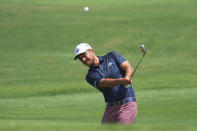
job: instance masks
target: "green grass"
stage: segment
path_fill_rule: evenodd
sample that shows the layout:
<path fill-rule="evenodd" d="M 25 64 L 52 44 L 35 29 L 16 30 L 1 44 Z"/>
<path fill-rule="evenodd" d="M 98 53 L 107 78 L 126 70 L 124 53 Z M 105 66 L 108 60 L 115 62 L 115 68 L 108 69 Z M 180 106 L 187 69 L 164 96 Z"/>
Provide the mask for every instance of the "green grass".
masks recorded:
<path fill-rule="evenodd" d="M 196 96 L 197 92 L 196 88 L 197 68 L 196 36 L 197 32 L 196 1 L 194 0 L 129 0 L 120 1 L 116 0 L 96 0 L 92 1 L 82 0 L 55 0 L 0 0 L 0 130 L 71 130 L 158 130 L 196 130 L 197 116 Z M 141 54 L 137 47 L 142 43 L 146 45 L 147 49 L 147 54 L 133 79 L 133 83 L 138 101 L 138 119 L 133 127 L 127 126 L 111 125 L 101 126 L 100 122 L 104 109 L 105 105 L 103 97 L 98 91 L 85 82 L 85 76 L 87 69 L 78 61 L 73 61 L 73 51 L 76 45 L 81 42 L 86 42 L 92 45 L 97 55 L 103 55 L 107 52 L 114 50 L 126 57 L 134 68 Z M 91 10 L 87 12 L 82 11 L 84 6 L 88 6 Z"/>
<path fill-rule="evenodd" d="M 42 97 L 15 98 L 3 99 L 0 100 L 1 113 L 0 114 L 1 118 L 0 122 L 3 126 L 0 127 L 0 129 L 10 129 L 21 130 L 27 126 L 33 128 L 29 130 L 53 130 L 58 129 L 84 130 L 91 129 L 89 130 L 99 129 L 106 130 L 110 129 L 117 130 L 121 129 L 130 130 L 131 128 L 134 130 L 144 129 L 149 130 L 156 129 L 167 130 L 165 129 L 174 130 L 183 130 L 188 129 L 192 130 L 196 129 L 197 110 L 192 110 L 197 108 L 197 106 L 193 99 L 197 98 L 196 94 L 197 88 L 190 88 L 188 89 L 183 89 L 179 90 L 175 89 L 168 89 L 141 91 L 137 91 L 138 105 L 138 118 L 134 127 L 126 126 L 115 126 L 119 129 L 114 128 L 115 125 L 104 126 L 102 127 L 100 123 L 103 114 L 104 108 L 104 104 L 102 96 L 100 93 L 85 93 L 66 95 L 62 95 Z M 188 96 L 184 94 L 191 94 Z"/>

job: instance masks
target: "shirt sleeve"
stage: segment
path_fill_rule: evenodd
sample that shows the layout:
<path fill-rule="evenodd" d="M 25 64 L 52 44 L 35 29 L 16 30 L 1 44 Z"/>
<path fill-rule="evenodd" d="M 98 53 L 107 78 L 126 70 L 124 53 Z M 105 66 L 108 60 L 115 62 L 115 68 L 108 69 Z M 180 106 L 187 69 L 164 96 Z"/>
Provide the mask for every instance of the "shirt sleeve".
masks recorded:
<path fill-rule="evenodd" d="M 99 84 L 101 79 L 102 79 L 98 74 L 94 73 L 95 74 L 87 74 L 86 78 L 87 82 L 93 86 L 94 87 L 98 89 L 99 89 Z"/>
<path fill-rule="evenodd" d="M 119 66 L 125 61 L 126 61 L 126 59 L 118 53 L 114 51 L 110 53 L 112 54 L 112 55 L 115 60 Z"/>

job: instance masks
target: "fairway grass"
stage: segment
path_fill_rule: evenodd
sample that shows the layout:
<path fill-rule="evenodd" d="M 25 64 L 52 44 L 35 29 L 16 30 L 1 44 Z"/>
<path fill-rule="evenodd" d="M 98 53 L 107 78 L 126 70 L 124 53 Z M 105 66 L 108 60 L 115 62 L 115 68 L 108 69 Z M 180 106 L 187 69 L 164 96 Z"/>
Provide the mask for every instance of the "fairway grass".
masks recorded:
<path fill-rule="evenodd" d="M 100 123 L 104 110 L 105 104 L 101 93 L 83 93 L 79 94 L 38 97 L 19 98 L 17 99 L 13 98 L 5 99 L 0 99 L 0 110 L 1 108 L 0 117 L 0 130 L 16 130 L 25 131 L 28 127 L 28 130 L 77 130 L 106 130 L 118 130 L 122 129 L 127 130 L 149 130 L 147 131 L 156 130 L 194 130 L 197 128 L 196 124 L 197 116 L 197 106 L 193 100 L 197 98 L 196 94 L 197 88 L 190 88 L 186 89 L 182 89 L 178 90 L 172 89 L 160 89 L 162 90 L 155 89 L 143 91 L 137 91 L 138 111 L 138 116 L 136 122 L 133 126 L 108 125 L 102 126 Z"/>
<path fill-rule="evenodd" d="M 45 130 L 50 131 L 87 131 L 89 130 L 100 131 L 132 130 L 141 131 L 197 131 L 197 114 L 197 60 L 196 42 L 197 26 L 196 8 L 197 0 L 126 0 L 122 1 L 116 0 L 30 0 L 0 0 L 0 131 L 41 131 Z M 88 68 L 83 66 L 79 61 L 73 61 L 73 50 L 78 43 L 87 42 L 93 47 L 96 55 L 104 55 L 108 52 L 115 51 L 123 55 L 134 68 L 142 54 L 138 49 L 140 44 L 146 45 L 147 52 L 133 79 L 133 85 L 137 97 L 138 109 L 138 116 L 136 122 L 133 126 L 109 125 L 101 125 L 100 123 L 105 107 L 104 99 L 101 93 L 86 82 L 85 78 Z M 88 13 L 83 11 L 84 6 L 88 6 L 90 10 Z"/>

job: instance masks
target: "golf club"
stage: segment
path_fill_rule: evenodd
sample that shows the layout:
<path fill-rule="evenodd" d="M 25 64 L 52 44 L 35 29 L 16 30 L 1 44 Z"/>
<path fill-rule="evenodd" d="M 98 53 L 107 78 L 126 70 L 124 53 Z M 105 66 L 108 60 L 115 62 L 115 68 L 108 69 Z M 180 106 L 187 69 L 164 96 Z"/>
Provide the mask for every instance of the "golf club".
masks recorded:
<path fill-rule="evenodd" d="M 132 75 L 130 79 L 132 79 L 132 78 L 140 64 L 143 58 L 144 57 L 146 52 L 145 47 L 144 45 L 140 45 L 140 48 L 143 53 L 142 57 L 141 57 L 136 66 Z M 131 86 L 131 85 L 130 84 L 125 87 L 128 88 Z"/>
<path fill-rule="evenodd" d="M 145 46 L 144 45 L 140 45 L 140 48 L 143 53 L 143 54 L 136 66 L 133 73 L 131 77 L 132 78 L 140 64 L 142 60 L 146 53 Z"/>

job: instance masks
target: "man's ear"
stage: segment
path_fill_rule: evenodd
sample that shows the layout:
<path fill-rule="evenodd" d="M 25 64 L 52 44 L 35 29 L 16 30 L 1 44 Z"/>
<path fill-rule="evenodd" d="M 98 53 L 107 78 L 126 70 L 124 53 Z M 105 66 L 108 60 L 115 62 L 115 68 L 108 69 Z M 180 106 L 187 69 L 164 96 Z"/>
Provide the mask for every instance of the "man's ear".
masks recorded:
<path fill-rule="evenodd" d="M 94 50 L 93 49 L 89 49 L 88 51 L 93 53 L 94 55 Z"/>
<path fill-rule="evenodd" d="M 92 49 L 91 49 L 93 54 L 94 54 L 94 50 Z"/>

